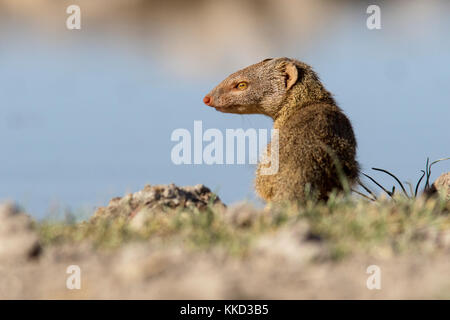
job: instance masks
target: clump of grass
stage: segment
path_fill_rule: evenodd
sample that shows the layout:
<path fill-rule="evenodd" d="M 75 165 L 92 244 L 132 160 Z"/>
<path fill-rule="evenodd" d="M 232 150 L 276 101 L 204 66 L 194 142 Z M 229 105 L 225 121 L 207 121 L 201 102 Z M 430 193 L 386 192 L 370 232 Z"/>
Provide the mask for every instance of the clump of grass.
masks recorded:
<path fill-rule="evenodd" d="M 191 250 L 199 250 L 206 251 L 220 248 L 232 255 L 243 256 L 251 254 L 253 245 L 260 237 L 295 229 L 301 224 L 308 224 L 309 230 L 306 239 L 314 239 L 321 242 L 328 248 L 332 259 L 340 259 L 357 252 L 363 252 L 369 254 L 378 254 L 382 253 L 397 254 L 422 249 L 424 244 L 428 244 L 435 239 L 427 235 L 442 232 L 450 232 L 450 217 L 446 211 L 446 202 L 439 198 L 410 198 L 400 194 L 394 195 L 395 202 L 382 197 L 376 202 L 353 198 L 347 195 L 332 194 L 327 202 L 308 201 L 301 205 L 289 203 L 264 209 L 255 209 L 247 222 L 239 224 L 230 219 L 230 212 L 211 206 L 201 211 L 194 208 L 175 210 L 164 210 L 141 212 L 146 217 L 137 228 L 129 218 L 120 217 L 93 219 L 80 223 L 54 222 L 46 221 L 37 225 L 44 246 L 53 246 L 63 243 L 80 243 L 86 240 L 100 249 L 116 249 L 129 242 L 157 240 L 161 243 L 178 246 Z M 438 246 L 432 243 L 432 248 L 438 250 Z"/>
<path fill-rule="evenodd" d="M 381 252 L 398 253 L 419 249 L 424 242 L 431 240 L 418 237 L 418 235 L 431 230 L 438 232 L 444 230 L 448 231 L 450 226 L 449 216 L 443 213 L 443 206 L 440 200 L 416 200 L 397 195 L 395 203 L 386 199 L 371 203 L 358 202 L 350 203 L 338 203 L 332 212 L 323 207 L 316 212 L 314 219 L 310 219 L 312 231 L 327 239 L 333 251 L 339 256 L 354 252 L 377 253 Z"/>
<path fill-rule="evenodd" d="M 79 243 L 85 241 L 89 241 L 93 243 L 97 246 L 106 247 L 114 247 L 119 245 L 132 239 L 134 235 L 129 232 L 125 219 L 119 217 L 115 219 L 108 219 L 92 221 L 86 221 L 79 223 L 69 223 L 65 221 L 56 221 L 48 220 L 38 224 L 38 230 L 41 237 L 41 241 L 44 246 L 54 245 L 56 244 Z"/>
<path fill-rule="evenodd" d="M 414 189 L 410 183 L 406 182 L 404 183 L 409 185 L 409 193 L 407 192 L 405 187 L 398 177 L 389 171 L 385 169 L 377 168 L 372 168 L 372 170 L 382 172 L 392 177 L 397 183 L 400 187 L 404 195 L 409 198 L 416 198 L 418 194 L 419 188 L 425 176 L 425 185 L 422 191 L 426 191 L 430 189 L 430 184 L 431 170 L 432 166 L 439 162 L 443 161 L 450 160 L 450 157 L 436 160 L 430 163 L 428 157 L 425 166 L 425 170 L 420 170 L 422 173 L 421 177 L 418 180 Z M 382 185 L 373 178 L 367 174 L 363 173 L 363 175 L 373 182 L 375 184 L 390 197 L 393 198 L 396 190 L 395 185 L 389 190 Z M 370 189 L 360 182 L 360 184 L 364 189 L 367 192 L 373 197 L 373 201 L 377 199 L 376 195 Z M 366 195 L 356 192 L 363 196 L 367 197 Z"/>

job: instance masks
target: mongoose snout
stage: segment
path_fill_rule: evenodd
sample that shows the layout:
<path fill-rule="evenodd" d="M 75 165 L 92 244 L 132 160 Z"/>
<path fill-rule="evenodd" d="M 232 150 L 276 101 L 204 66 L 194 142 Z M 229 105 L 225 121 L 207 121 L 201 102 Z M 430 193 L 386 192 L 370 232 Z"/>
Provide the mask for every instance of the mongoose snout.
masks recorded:
<path fill-rule="evenodd" d="M 207 95 L 207 96 L 204 97 L 203 101 L 206 105 L 210 105 L 211 101 L 211 97 Z"/>
<path fill-rule="evenodd" d="M 261 174 L 261 168 L 270 167 L 270 163 L 259 164 L 256 174 L 255 187 L 258 194 L 266 201 L 303 200 L 312 193 L 319 199 L 326 200 L 331 190 L 343 190 L 343 176 L 350 186 L 358 180 L 359 166 L 356 160 L 356 141 L 351 123 L 336 103 L 331 94 L 324 87 L 319 78 L 309 65 L 294 59 L 284 58 L 270 58 L 245 68 L 230 75 L 206 95 L 203 102 L 221 112 L 243 114 L 264 114 L 274 119 L 274 128 L 279 130 L 279 148 L 278 155 L 279 169 L 277 173 L 270 175 Z M 270 155 L 270 143 L 267 148 Z"/>

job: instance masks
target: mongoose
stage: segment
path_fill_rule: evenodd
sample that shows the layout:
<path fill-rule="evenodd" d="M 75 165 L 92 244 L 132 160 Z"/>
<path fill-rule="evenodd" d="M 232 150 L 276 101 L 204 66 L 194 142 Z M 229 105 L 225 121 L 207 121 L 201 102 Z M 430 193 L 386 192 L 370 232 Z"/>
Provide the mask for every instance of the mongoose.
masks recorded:
<path fill-rule="evenodd" d="M 203 102 L 221 112 L 241 114 L 261 114 L 271 117 L 274 121 L 274 129 L 279 129 L 279 172 L 272 175 L 261 175 L 261 167 L 271 165 L 259 163 L 256 173 L 255 188 L 258 195 L 267 202 L 294 201 L 304 201 L 313 193 L 318 200 L 326 200 L 333 189 L 344 190 L 342 177 L 346 177 L 350 187 L 358 180 L 359 166 L 355 158 L 357 144 L 351 123 L 336 103 L 330 92 L 325 89 L 318 76 L 310 66 L 297 60 L 283 57 L 274 59 L 266 59 L 256 64 L 247 67 L 230 75 L 204 97 Z M 270 142 L 267 147 L 270 151 Z"/>

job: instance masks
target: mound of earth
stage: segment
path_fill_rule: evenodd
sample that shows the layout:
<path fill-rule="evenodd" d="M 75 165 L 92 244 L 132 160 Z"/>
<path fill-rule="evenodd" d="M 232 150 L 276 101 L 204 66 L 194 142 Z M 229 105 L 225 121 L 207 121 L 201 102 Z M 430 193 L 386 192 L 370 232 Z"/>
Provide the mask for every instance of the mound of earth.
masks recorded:
<path fill-rule="evenodd" d="M 13 203 L 8 202 L 6 203 L 0 204 L 0 218 L 1 222 L 0 227 L 0 266 L 6 263 L 20 263 L 37 257 L 40 253 L 41 249 L 37 235 L 33 229 L 32 225 L 33 223 L 31 218 L 21 210 L 18 206 Z"/>
<path fill-rule="evenodd" d="M 106 207 L 101 207 L 96 210 L 94 217 L 101 217 L 110 216 L 114 217 L 118 216 L 133 217 L 135 214 L 143 209 L 161 209 L 168 208 L 173 209 L 194 207 L 200 210 L 206 209 L 208 205 L 218 206 L 224 208 L 225 206 L 217 195 L 211 192 L 209 188 L 201 184 L 193 186 L 179 187 L 173 184 L 167 185 L 146 185 L 143 190 L 121 197 L 113 198 Z"/>

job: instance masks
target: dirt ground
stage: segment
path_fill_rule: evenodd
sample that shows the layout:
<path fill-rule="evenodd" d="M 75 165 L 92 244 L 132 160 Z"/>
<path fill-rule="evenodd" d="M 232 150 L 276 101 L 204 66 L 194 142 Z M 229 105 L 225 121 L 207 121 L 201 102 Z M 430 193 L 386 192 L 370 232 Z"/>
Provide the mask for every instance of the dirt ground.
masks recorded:
<path fill-rule="evenodd" d="M 275 251 L 264 242 L 255 254 L 244 259 L 228 258 L 220 252 L 196 253 L 189 254 L 178 249 L 160 251 L 155 244 L 128 245 L 112 253 L 101 254 L 86 246 L 70 246 L 48 250 L 39 260 L 0 267 L 0 299 L 7 299 L 423 299 L 450 299 L 450 253 L 427 256 L 405 256 L 398 258 L 377 259 L 361 256 L 339 262 L 308 262 L 309 257 L 321 251 L 320 246 L 309 244 L 284 245 L 286 235 L 278 235 L 282 251 Z M 381 288 L 369 290 L 366 285 L 369 275 L 365 272 L 370 264 L 379 266 L 381 273 Z M 81 289 L 68 289 L 66 283 L 71 274 L 65 273 L 70 265 L 79 265 L 81 273 Z M 291 250 L 299 250 L 293 256 Z"/>
<path fill-rule="evenodd" d="M 182 189 L 172 185 L 165 187 L 147 187 L 142 191 L 120 198 L 113 199 L 107 207 L 99 209 L 90 221 L 78 223 L 38 223 L 12 204 L 3 204 L 0 210 L 0 299 L 450 299 L 450 217 L 445 202 L 407 199 L 374 203 L 344 199 L 304 208 L 258 209 L 246 204 L 226 208 L 220 203 L 220 209 L 166 212 L 156 208 L 155 201 L 178 205 L 186 199 L 203 209 L 209 201 L 210 192 L 202 186 Z"/>

